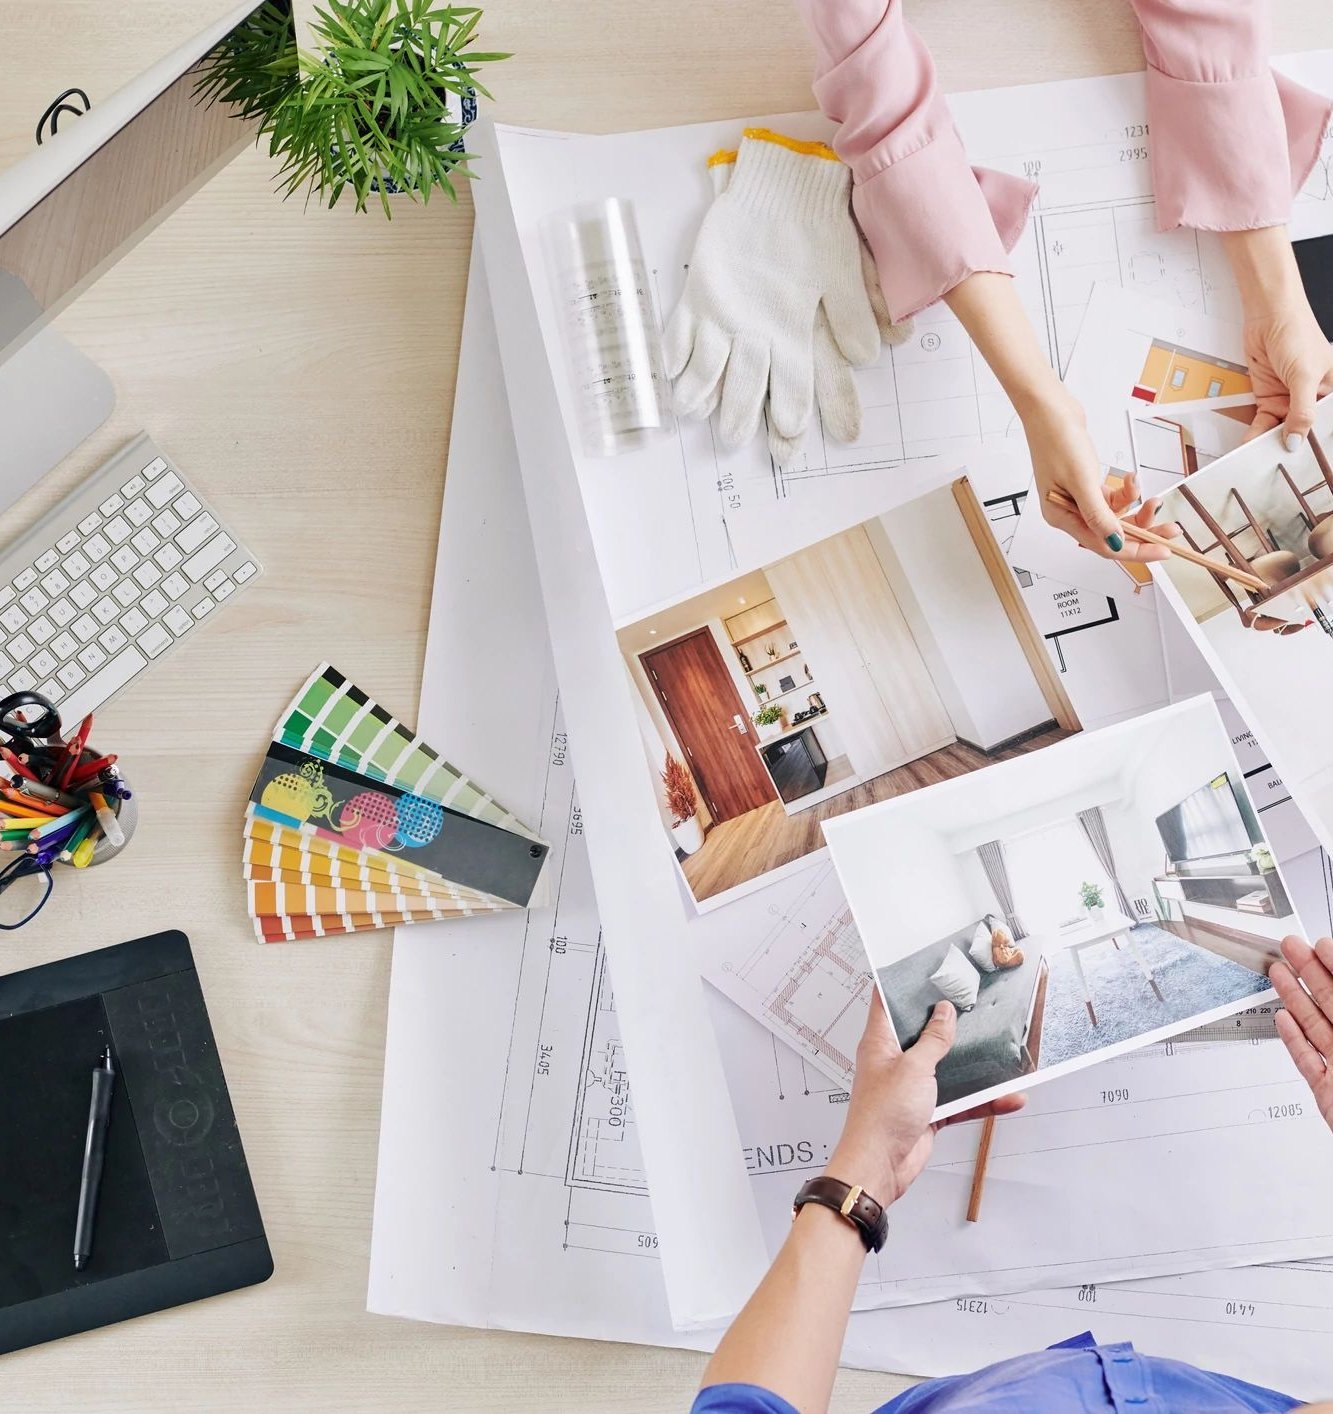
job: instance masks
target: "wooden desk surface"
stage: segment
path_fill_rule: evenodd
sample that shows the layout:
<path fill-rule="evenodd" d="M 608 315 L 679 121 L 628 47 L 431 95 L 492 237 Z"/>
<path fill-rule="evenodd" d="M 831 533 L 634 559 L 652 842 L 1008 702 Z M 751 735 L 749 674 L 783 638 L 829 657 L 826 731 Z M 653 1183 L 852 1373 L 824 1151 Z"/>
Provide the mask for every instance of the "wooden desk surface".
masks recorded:
<path fill-rule="evenodd" d="M 265 156 L 247 152 L 62 316 L 59 327 L 114 373 L 121 403 L 106 428 L 0 521 L 0 536 L 17 535 L 138 427 L 148 427 L 261 554 L 267 577 L 98 719 L 97 743 L 121 751 L 144 808 L 137 841 L 120 862 L 63 887 L 35 925 L 0 942 L 0 969 L 9 970 L 174 925 L 190 932 L 277 1263 L 270 1284 L 0 1360 L 0 1405 L 13 1410 L 458 1410 L 685 1410 L 703 1363 L 687 1353 L 448 1329 L 372 1317 L 364 1313 L 389 965 L 388 936 L 260 950 L 244 919 L 238 863 L 240 814 L 261 743 L 289 693 L 323 655 L 410 719 L 420 676 L 471 227 L 470 203 L 402 207 L 393 221 L 278 202 Z M 518 56 L 493 75 L 497 116 L 519 123 L 604 131 L 809 107 L 809 57 L 793 5 L 780 0 L 678 0 L 665 6 L 586 0 L 574 6 L 490 0 L 485 41 Z M 36 117 L 61 88 L 80 83 L 96 101 L 228 6 L 225 0 L 0 0 L 0 168 L 29 151 Z M 1007 0 L 1001 27 L 992 0 L 917 0 L 911 9 L 951 90 L 1138 68 L 1138 38 L 1128 6 L 1097 0 Z M 1333 15 L 1326 0 L 1287 0 L 1276 8 L 1277 50 L 1333 45 Z M 834 1404 L 838 1411 L 869 1410 L 904 1382 L 845 1371 Z"/>

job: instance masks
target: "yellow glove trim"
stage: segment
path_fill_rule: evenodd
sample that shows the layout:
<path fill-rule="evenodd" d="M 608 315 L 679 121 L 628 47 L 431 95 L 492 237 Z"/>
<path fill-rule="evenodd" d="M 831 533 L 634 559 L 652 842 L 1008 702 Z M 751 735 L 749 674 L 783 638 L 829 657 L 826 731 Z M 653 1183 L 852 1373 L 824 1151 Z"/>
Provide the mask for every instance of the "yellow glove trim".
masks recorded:
<path fill-rule="evenodd" d="M 737 150 L 720 149 L 707 159 L 707 168 L 712 168 L 718 166 L 735 164 L 738 154 Z"/>
<path fill-rule="evenodd" d="M 822 142 L 793 139 L 765 128 L 752 128 L 743 130 L 743 138 L 773 143 L 794 152 L 818 157 L 835 162 L 841 161 L 837 153 L 828 145 Z"/>

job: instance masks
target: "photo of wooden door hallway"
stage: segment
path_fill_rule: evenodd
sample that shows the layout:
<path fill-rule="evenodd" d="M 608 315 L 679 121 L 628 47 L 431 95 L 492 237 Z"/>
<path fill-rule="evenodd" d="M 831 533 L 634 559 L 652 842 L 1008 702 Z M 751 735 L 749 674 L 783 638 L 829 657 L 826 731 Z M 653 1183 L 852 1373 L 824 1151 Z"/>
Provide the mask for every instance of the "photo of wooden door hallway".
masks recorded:
<path fill-rule="evenodd" d="M 672 604 L 618 630 L 618 642 L 633 685 L 648 763 L 657 783 L 662 820 L 696 904 L 716 907 L 823 847 L 822 821 L 1049 745 L 1081 727 L 967 476 L 955 481 L 785 557 Z"/>

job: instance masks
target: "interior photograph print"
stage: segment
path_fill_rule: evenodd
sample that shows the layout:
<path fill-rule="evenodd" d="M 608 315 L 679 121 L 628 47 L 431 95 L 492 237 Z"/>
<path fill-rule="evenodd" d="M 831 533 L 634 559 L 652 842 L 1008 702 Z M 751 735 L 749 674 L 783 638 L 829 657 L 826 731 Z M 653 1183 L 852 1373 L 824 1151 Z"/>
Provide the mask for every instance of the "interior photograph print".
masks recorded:
<path fill-rule="evenodd" d="M 621 628 L 617 639 L 631 681 L 649 768 L 656 778 L 662 821 L 691 894 L 700 907 L 717 907 L 823 847 L 822 821 L 1043 747 L 1079 730 L 1078 721 L 966 476 L 903 505 Z"/>
<path fill-rule="evenodd" d="M 829 845 L 896 1033 L 904 1047 L 916 1039 L 937 1002 L 946 998 L 958 1010 L 957 1041 L 938 1069 L 940 1114 L 945 1115 L 1244 1009 L 1271 995 L 1266 973 L 1284 935 L 1302 930 L 1244 785 L 1226 730 L 1210 697 L 1200 697 L 835 821 L 826 826 Z"/>
<path fill-rule="evenodd" d="M 1333 699 L 1333 401 L 1331 397 L 1318 406 L 1314 431 L 1295 454 L 1283 449 L 1280 429 L 1251 442 L 1180 482 L 1163 500 L 1163 517 L 1181 525 L 1185 541 L 1217 567 L 1210 570 L 1175 556 L 1152 569 L 1155 577 L 1284 779 L 1286 785 L 1327 848 L 1333 848 L 1333 737 L 1329 731 L 1329 704 Z"/>

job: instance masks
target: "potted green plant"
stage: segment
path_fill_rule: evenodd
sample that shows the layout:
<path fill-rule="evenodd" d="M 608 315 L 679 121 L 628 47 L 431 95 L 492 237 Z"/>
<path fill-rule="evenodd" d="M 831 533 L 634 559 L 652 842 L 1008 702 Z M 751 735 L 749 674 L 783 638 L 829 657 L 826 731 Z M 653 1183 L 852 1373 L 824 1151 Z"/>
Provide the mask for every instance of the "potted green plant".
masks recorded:
<path fill-rule="evenodd" d="M 774 735 L 771 731 L 765 730 L 776 726 L 780 728 L 785 726 L 785 708 L 774 702 L 768 702 L 752 715 L 752 722 L 761 729 L 761 735 Z"/>
<path fill-rule="evenodd" d="M 684 763 L 668 753 L 665 758 L 664 770 L 660 774 L 665 790 L 666 803 L 671 815 L 671 832 L 677 848 L 688 856 L 694 854 L 704 843 L 704 833 L 698 817 L 698 796 L 694 780 Z"/>
<path fill-rule="evenodd" d="M 1085 881 L 1080 887 L 1080 894 L 1081 900 L 1090 917 L 1094 920 L 1100 920 L 1104 915 L 1105 897 L 1101 887 Z"/>
<path fill-rule="evenodd" d="M 480 8 L 434 4 L 434 0 L 326 0 L 327 8 L 317 8 L 312 26 L 318 47 L 311 53 L 298 46 L 289 12 L 276 2 L 263 5 L 214 52 L 198 83 L 199 94 L 211 101 L 227 101 L 258 125 L 258 137 L 282 163 L 277 182 L 286 197 L 302 189 L 333 207 L 350 186 L 357 210 L 365 210 L 372 194 L 378 195 L 386 215 L 391 217 L 390 196 L 403 192 L 426 203 L 437 187 L 456 201 L 455 177 L 472 177 L 463 133 L 475 114 L 477 95 L 490 96 L 477 77 L 478 68 L 509 56 L 474 49 Z"/>
<path fill-rule="evenodd" d="M 1251 863 L 1259 873 L 1271 872 L 1276 869 L 1276 863 L 1268 844 L 1261 843 L 1254 846 L 1248 851 L 1248 857 Z"/>

